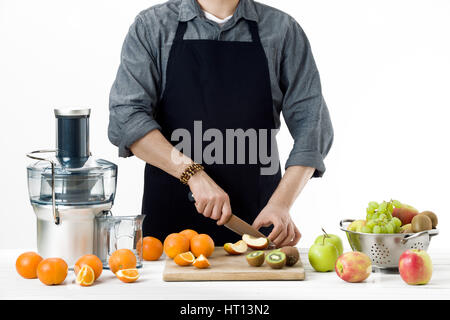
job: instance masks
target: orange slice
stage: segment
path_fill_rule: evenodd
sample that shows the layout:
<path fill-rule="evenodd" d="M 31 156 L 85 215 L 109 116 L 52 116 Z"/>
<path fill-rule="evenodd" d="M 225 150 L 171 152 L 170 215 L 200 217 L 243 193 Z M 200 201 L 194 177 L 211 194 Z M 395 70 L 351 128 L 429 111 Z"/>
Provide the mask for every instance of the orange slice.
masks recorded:
<path fill-rule="evenodd" d="M 78 273 L 76 279 L 76 283 L 82 286 L 90 286 L 94 283 L 95 279 L 95 273 L 93 269 L 88 265 L 83 265 L 83 266 Z"/>
<path fill-rule="evenodd" d="M 116 276 L 122 281 L 126 283 L 128 283 L 135 282 L 139 277 L 140 276 L 138 270 L 134 268 L 135 269 L 123 269 L 116 272 Z"/>
<path fill-rule="evenodd" d="M 187 252 L 181 253 L 176 256 L 175 255 L 174 261 L 177 265 L 181 266 L 185 266 L 192 265 L 195 259 L 195 256 L 189 251 Z"/>
<path fill-rule="evenodd" d="M 211 265 L 210 264 L 207 258 L 202 254 L 192 263 L 195 267 L 202 269 L 207 268 Z"/>

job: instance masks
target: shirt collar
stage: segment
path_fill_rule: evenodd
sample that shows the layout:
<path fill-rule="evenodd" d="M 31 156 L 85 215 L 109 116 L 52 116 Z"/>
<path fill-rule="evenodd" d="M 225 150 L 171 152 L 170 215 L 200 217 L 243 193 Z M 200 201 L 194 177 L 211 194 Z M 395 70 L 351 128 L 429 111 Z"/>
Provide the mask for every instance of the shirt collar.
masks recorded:
<path fill-rule="evenodd" d="M 178 19 L 180 21 L 187 21 L 191 20 L 196 17 L 202 15 L 202 12 L 200 7 L 196 0 L 181 0 Z M 250 20 L 258 22 L 258 17 L 255 6 L 253 0 L 240 0 L 235 12 L 234 12 L 233 16 L 237 22 L 241 17 Z"/>

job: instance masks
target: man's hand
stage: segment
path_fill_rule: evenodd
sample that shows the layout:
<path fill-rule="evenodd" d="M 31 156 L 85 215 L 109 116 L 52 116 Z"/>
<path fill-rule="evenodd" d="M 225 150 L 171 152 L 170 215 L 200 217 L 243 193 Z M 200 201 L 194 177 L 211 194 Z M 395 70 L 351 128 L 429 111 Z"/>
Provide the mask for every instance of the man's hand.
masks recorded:
<path fill-rule="evenodd" d="M 230 200 L 228 194 L 215 183 L 203 170 L 195 174 L 188 180 L 188 184 L 195 200 L 195 206 L 198 212 L 206 217 L 216 220 L 218 225 L 223 225 L 228 221 L 231 215 L 231 211 Z"/>
<path fill-rule="evenodd" d="M 294 223 L 291 219 L 288 208 L 268 203 L 264 209 L 260 213 L 254 221 L 253 226 L 257 229 L 263 227 L 267 227 L 273 224 L 274 226 L 273 231 L 268 235 L 269 240 L 279 247 L 286 246 L 295 246 L 301 238 L 301 234 L 298 229 Z"/>

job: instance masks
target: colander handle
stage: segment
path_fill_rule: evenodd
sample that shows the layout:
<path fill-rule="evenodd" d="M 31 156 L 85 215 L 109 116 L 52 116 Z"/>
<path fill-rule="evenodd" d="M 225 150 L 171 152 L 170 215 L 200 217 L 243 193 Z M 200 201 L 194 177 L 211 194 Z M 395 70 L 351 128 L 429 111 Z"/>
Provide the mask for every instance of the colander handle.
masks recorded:
<path fill-rule="evenodd" d="M 408 242 L 410 240 L 421 236 L 425 234 L 428 234 L 430 238 L 437 235 L 439 233 L 437 229 L 433 229 L 431 230 L 427 230 L 416 233 L 412 235 L 406 235 L 401 241 L 402 244 L 404 244 Z"/>
<path fill-rule="evenodd" d="M 343 231 L 347 231 L 344 227 L 343 225 L 346 223 L 352 222 L 356 220 L 353 219 L 344 219 L 340 221 L 339 225 L 341 230 Z"/>

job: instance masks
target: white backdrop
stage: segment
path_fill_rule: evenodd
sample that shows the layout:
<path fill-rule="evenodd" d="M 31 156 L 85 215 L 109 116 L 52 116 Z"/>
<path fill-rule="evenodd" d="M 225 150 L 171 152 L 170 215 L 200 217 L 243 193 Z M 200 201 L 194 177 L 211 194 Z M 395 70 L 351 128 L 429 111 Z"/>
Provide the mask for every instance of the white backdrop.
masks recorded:
<path fill-rule="evenodd" d="M 293 207 L 292 214 L 303 235 L 300 245 L 308 248 L 322 226 L 329 232 L 345 236 L 337 227 L 341 218 L 364 218 L 367 201 L 394 198 L 413 205 L 420 210 L 434 210 L 439 216 L 441 234 L 433 240 L 432 247 L 445 247 L 450 240 L 448 187 L 450 182 L 449 118 L 450 110 L 450 2 L 445 0 L 381 0 L 371 1 L 351 0 L 279 1 L 260 1 L 289 13 L 298 20 L 309 37 L 321 76 L 324 94 L 328 104 L 335 130 L 335 143 L 326 161 L 327 171 L 324 177 L 310 182 Z M 27 151 L 54 147 L 54 107 L 79 106 L 92 108 L 91 123 L 91 150 L 95 156 L 107 159 L 119 165 L 118 190 L 113 212 L 117 215 L 139 214 L 140 210 L 143 184 L 143 163 L 136 158 L 118 159 L 116 148 L 107 139 L 109 89 L 115 77 L 122 43 L 129 26 L 140 11 L 161 1 L 64 0 L 0 0 L 0 148 L 1 152 L 0 199 L 0 248 L 33 248 L 35 244 L 35 217 L 28 199 L 26 176 Z M 284 124 L 278 139 L 283 165 L 292 146 L 292 141 Z"/>

